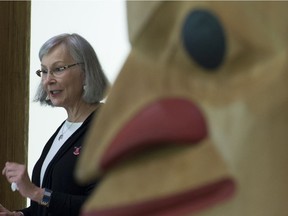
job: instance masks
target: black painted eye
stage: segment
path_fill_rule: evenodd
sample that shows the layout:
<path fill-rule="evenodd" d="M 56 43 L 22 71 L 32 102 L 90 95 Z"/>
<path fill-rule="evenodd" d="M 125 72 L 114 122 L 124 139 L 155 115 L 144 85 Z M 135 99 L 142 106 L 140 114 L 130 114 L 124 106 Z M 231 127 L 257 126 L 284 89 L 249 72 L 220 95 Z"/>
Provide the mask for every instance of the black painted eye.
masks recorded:
<path fill-rule="evenodd" d="M 187 51 L 199 65 L 207 69 L 213 70 L 220 66 L 224 59 L 226 48 L 224 31 L 217 17 L 210 12 L 206 10 L 197 9 L 191 12 L 187 17 L 184 24 L 182 31 L 182 37 L 184 46 Z"/>

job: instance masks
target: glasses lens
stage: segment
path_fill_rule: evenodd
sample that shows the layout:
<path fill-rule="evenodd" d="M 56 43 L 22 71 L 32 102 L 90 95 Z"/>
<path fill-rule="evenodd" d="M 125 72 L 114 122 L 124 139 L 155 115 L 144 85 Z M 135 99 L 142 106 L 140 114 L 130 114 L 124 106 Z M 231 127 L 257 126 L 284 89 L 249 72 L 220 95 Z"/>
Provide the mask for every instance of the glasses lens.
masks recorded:
<path fill-rule="evenodd" d="M 53 74 L 56 78 L 57 77 L 61 76 L 66 68 L 60 67 L 62 68 L 56 68 L 54 71 L 53 69 Z"/>

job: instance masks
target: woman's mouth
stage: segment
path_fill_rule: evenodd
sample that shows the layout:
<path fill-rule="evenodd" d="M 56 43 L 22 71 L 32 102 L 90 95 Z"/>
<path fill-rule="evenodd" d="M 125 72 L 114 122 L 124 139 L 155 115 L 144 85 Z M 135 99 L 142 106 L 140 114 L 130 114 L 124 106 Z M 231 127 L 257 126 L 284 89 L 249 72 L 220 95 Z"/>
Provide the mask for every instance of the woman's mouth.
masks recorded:
<path fill-rule="evenodd" d="M 52 95 L 56 95 L 60 93 L 62 91 L 60 90 L 54 90 L 50 91 L 51 96 Z"/>

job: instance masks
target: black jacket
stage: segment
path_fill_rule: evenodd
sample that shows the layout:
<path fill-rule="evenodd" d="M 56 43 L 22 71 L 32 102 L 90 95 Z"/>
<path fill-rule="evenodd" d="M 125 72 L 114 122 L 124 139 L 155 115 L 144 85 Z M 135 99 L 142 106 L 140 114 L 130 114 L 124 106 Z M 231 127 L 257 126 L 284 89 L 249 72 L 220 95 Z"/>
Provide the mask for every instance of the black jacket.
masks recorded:
<path fill-rule="evenodd" d="M 67 140 L 60 149 L 47 167 L 43 180 L 42 187 L 47 188 L 53 191 L 52 194 L 49 207 L 44 207 L 31 200 L 31 204 L 28 208 L 21 210 L 25 216 L 78 216 L 81 206 L 96 185 L 98 181 L 88 185 L 79 185 L 74 178 L 75 166 L 79 155 L 77 155 L 77 150 L 81 149 L 86 133 L 92 120 L 93 114 L 91 114 L 75 132 Z M 32 182 L 39 187 L 40 183 L 40 173 L 42 165 L 56 136 L 64 122 L 63 122 L 46 144 L 39 159 L 34 167 L 32 177 Z"/>

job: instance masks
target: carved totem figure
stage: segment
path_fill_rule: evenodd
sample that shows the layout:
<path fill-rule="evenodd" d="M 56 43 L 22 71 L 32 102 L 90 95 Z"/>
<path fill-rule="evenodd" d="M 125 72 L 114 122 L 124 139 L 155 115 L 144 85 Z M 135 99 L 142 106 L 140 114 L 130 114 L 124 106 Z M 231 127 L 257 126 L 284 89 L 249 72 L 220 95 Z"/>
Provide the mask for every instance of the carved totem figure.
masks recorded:
<path fill-rule="evenodd" d="M 288 166 L 288 63 L 287 59 L 288 41 L 288 2 L 259 1 L 234 1 L 228 2 L 162 1 L 132 2 L 128 1 L 127 6 L 129 33 L 132 49 L 110 92 L 106 103 L 95 120 L 78 164 L 77 176 L 80 181 L 86 182 L 98 176 L 102 176 L 102 181 L 83 207 L 82 215 L 117 216 L 178 216 L 186 215 L 211 216 L 286 216 L 288 212 Z"/>

